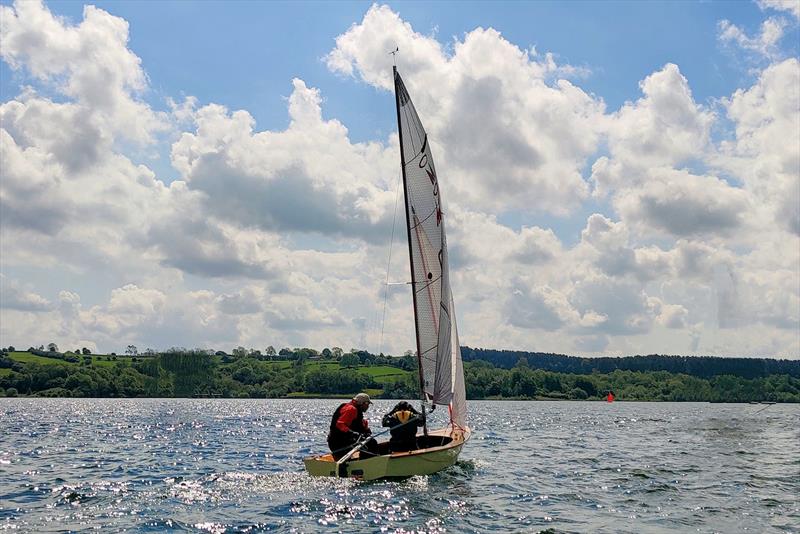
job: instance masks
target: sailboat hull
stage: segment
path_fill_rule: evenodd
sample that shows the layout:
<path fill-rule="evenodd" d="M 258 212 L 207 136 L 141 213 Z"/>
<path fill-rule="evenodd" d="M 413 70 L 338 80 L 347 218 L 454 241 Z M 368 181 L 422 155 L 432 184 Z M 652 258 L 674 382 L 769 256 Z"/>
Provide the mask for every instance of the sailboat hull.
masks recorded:
<path fill-rule="evenodd" d="M 449 442 L 443 445 L 424 448 L 412 451 L 387 454 L 363 459 L 357 458 L 338 464 L 330 454 L 306 458 L 304 462 L 307 472 L 313 476 L 344 477 L 366 480 L 374 480 L 384 478 L 402 478 L 411 476 L 432 474 L 454 465 L 465 442 L 469 437 L 469 431 L 453 430 L 447 428 L 429 432 L 430 437 L 450 438 Z"/>

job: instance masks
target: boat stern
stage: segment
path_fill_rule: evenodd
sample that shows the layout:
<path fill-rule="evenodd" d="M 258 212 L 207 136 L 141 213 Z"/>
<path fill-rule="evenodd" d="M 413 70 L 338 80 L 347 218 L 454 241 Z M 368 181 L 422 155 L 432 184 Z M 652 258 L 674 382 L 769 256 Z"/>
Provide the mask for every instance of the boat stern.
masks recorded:
<path fill-rule="evenodd" d="M 363 480 L 372 480 L 385 477 L 387 472 L 390 456 L 386 455 L 363 459 L 356 459 L 337 464 L 329 453 L 321 456 L 313 457 L 308 457 L 304 459 L 304 464 L 309 475 L 314 476 L 351 478 Z"/>

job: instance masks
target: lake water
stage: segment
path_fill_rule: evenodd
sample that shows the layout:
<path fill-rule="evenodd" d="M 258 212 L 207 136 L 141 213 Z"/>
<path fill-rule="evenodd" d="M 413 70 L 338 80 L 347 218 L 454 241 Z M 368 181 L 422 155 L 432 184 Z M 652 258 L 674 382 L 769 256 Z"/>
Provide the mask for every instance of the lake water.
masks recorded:
<path fill-rule="evenodd" d="M 386 483 L 310 477 L 303 470 L 301 457 L 323 450 L 330 415 L 340 401 L 323 400 L 89 399 L 0 399 L 0 528 L 24 532 L 80 531 L 307 532 L 800 532 L 800 405 L 728 405 L 696 403 L 508 402 L 470 402 L 470 421 L 475 431 L 455 467 L 433 475 Z M 373 425 L 395 403 L 378 400 L 367 414 Z"/>

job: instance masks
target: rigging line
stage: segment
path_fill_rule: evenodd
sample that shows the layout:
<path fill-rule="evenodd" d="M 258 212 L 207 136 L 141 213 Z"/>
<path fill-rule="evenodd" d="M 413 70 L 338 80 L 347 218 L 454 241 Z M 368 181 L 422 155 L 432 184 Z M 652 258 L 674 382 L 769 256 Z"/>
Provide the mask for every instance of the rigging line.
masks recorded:
<path fill-rule="evenodd" d="M 438 278 L 433 279 L 428 282 L 423 286 L 416 290 L 417 292 L 418 293 L 426 289 L 431 285 L 441 279 L 441 276 L 436 277 Z"/>
<path fill-rule="evenodd" d="M 771 404 L 767 404 L 765 407 L 758 410 L 752 413 L 751 415 L 754 415 L 759 413 L 765 410 L 771 406 L 772 406 Z"/>
<path fill-rule="evenodd" d="M 421 156 L 425 155 L 425 150 L 421 150 L 425 145 L 424 140 L 420 150 L 421 151 L 413 153 L 416 154 L 405 162 L 406 166 L 411 166 L 412 163 L 416 162 L 416 160 L 421 158 Z M 415 145 L 412 137 L 411 141 L 412 149 L 415 149 Z M 427 134 L 424 135 L 427 136 Z"/>
<path fill-rule="evenodd" d="M 433 210 L 432 210 L 430 214 L 423 219 L 419 221 L 415 226 L 414 224 L 414 228 L 416 228 L 416 226 L 421 225 L 424 223 L 438 211 L 435 209 Z"/>
<path fill-rule="evenodd" d="M 414 162 L 418 159 L 423 155 L 425 154 L 425 150 L 419 150 L 421 151 L 417 152 L 415 156 L 409 160 L 406 161 L 406 166 L 410 166 L 412 162 Z M 425 143 L 423 139 L 423 148 L 425 145 Z M 427 134 L 425 134 L 426 139 L 427 138 Z"/>
<path fill-rule="evenodd" d="M 438 345 L 435 345 L 431 347 L 422 352 L 422 357 L 425 358 L 429 359 L 431 361 L 435 361 L 436 357 L 436 356 L 435 353 L 433 357 L 429 356 L 427 356 L 427 354 L 436 349 L 438 349 Z"/>
<path fill-rule="evenodd" d="M 386 278 L 384 290 L 383 315 L 382 314 L 381 332 L 379 348 L 379 354 L 382 352 L 384 336 L 385 323 L 386 307 L 388 295 L 389 279 L 389 274 L 391 261 L 394 233 L 395 235 L 396 217 L 397 207 L 400 188 L 401 176 L 399 172 L 398 175 L 394 208 L 393 220 L 387 264 Z"/>

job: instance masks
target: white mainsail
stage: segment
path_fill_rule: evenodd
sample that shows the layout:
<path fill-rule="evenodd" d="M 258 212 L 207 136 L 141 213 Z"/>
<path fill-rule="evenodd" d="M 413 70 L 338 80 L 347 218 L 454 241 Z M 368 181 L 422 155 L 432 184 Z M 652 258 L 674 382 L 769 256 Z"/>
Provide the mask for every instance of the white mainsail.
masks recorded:
<path fill-rule="evenodd" d="M 447 249 L 441 193 L 427 135 L 401 78 L 395 67 L 394 76 L 404 184 L 414 306 L 421 388 L 424 399 L 436 404 L 449 406 L 451 423 L 461 428 L 466 428 L 466 400 L 462 362 L 460 352 L 454 305 L 450 287 Z"/>

